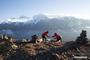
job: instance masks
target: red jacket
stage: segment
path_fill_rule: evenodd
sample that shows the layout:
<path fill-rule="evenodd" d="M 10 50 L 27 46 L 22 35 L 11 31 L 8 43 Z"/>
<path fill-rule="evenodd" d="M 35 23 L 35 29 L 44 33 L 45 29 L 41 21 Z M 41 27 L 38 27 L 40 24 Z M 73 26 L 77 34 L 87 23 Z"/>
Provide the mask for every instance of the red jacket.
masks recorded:
<path fill-rule="evenodd" d="M 48 36 L 48 32 L 45 32 L 41 35 Z"/>
<path fill-rule="evenodd" d="M 57 39 L 61 39 L 61 36 L 57 34 L 55 34 L 51 37 L 55 37 Z"/>

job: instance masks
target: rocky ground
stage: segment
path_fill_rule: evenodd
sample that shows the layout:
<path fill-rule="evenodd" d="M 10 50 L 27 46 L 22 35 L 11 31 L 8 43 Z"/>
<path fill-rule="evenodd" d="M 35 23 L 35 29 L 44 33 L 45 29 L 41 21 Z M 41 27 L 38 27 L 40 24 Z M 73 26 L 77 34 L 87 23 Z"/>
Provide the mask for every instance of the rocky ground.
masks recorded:
<path fill-rule="evenodd" d="M 78 52 L 74 50 L 61 53 L 57 52 L 57 48 L 60 48 L 62 46 L 55 46 L 51 44 L 51 46 L 49 43 L 49 45 L 45 43 L 36 44 L 29 43 L 25 44 L 17 45 L 20 46 L 16 49 L 13 49 L 9 46 L 4 45 L 6 44 L 1 44 L 0 47 L 0 60 L 76 60 L 72 58 L 74 57 L 71 55 L 75 55 L 76 54 L 81 56 L 81 55 L 89 57 L 88 58 L 88 59 L 85 60 L 89 60 L 90 56 L 90 44 L 84 45 L 86 46 L 81 47 L 80 52 Z M 80 59 L 75 59 L 78 60 Z M 83 60 L 82 58 L 81 60 Z"/>

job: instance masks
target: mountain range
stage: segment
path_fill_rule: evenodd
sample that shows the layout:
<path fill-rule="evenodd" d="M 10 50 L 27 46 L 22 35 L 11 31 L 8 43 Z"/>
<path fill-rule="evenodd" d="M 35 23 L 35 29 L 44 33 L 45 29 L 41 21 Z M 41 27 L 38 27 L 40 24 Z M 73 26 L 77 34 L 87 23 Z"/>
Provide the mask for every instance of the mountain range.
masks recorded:
<path fill-rule="evenodd" d="M 16 18 L 4 19 L 0 20 L 1 21 L 0 24 L 0 34 L 4 34 L 12 36 L 14 38 L 21 38 L 19 39 L 24 38 L 31 38 L 32 35 L 37 34 L 39 36 L 41 36 L 42 32 L 49 30 L 47 31 L 49 31 L 49 35 L 53 35 L 54 32 L 56 32 L 62 35 L 63 39 L 63 40 L 67 41 L 71 40 L 75 40 L 78 35 L 79 37 L 79 35 L 82 30 L 87 30 L 88 34 L 88 38 L 90 35 L 90 20 L 81 19 L 73 17 L 59 17 L 49 18 L 48 16 L 41 14 L 33 16 L 33 18 L 28 17 L 24 16 L 23 16 Z"/>

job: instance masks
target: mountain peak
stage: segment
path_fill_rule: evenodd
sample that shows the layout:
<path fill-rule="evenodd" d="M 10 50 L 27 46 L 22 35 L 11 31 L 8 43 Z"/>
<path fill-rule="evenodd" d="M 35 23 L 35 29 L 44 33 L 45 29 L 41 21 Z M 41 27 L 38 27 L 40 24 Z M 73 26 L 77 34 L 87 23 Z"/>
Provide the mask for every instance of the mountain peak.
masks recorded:
<path fill-rule="evenodd" d="M 34 15 L 33 18 L 34 20 L 38 19 L 39 20 L 44 20 L 49 18 L 45 15 L 43 14 L 37 14 L 39 15 Z"/>

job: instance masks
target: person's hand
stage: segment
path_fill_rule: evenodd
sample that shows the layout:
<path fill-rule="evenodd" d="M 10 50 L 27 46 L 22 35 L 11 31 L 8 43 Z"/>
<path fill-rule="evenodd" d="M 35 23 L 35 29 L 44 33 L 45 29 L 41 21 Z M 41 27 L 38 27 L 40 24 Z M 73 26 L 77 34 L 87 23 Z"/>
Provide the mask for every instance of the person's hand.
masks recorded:
<path fill-rule="evenodd" d="M 51 36 L 54 37 L 56 36 Z"/>
<path fill-rule="evenodd" d="M 46 36 L 49 37 L 51 36 Z"/>

